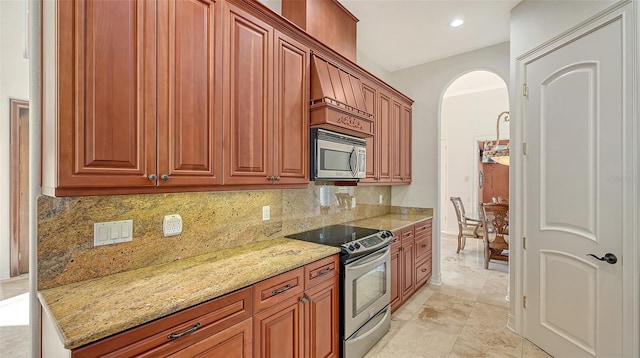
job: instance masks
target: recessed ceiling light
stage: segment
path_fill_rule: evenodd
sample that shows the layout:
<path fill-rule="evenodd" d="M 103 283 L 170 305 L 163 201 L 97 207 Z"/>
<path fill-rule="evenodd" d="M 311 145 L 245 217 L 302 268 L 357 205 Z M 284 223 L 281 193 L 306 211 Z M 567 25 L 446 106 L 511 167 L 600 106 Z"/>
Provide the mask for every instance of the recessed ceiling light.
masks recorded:
<path fill-rule="evenodd" d="M 459 18 L 455 18 L 450 24 L 451 27 L 457 27 L 461 26 L 464 22 L 465 21 Z"/>

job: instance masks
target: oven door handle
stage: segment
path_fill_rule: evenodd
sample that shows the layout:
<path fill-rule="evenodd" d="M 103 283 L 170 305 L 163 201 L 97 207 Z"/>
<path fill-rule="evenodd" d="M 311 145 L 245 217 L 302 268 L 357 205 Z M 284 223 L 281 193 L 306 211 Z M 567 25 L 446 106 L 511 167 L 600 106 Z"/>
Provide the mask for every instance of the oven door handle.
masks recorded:
<path fill-rule="evenodd" d="M 349 264 L 344 267 L 348 270 L 355 270 L 360 269 L 371 264 L 375 262 L 384 262 L 387 260 L 387 256 L 390 252 L 389 246 L 385 249 L 364 258 L 356 261 Z M 358 265 L 354 265 L 355 262 Z"/>

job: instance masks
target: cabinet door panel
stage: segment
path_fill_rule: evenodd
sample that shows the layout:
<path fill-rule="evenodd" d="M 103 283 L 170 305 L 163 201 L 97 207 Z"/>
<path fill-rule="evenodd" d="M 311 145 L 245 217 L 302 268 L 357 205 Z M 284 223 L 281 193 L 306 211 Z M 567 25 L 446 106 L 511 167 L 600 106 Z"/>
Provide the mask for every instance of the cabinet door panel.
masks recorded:
<path fill-rule="evenodd" d="M 111 187 L 156 185 L 147 179 L 147 174 L 155 171 L 156 96 L 155 33 L 155 3 L 143 1 L 112 1 L 86 0 L 82 1 L 58 3 L 57 19 L 59 26 L 57 35 L 58 51 L 57 95 L 59 128 L 58 187 L 64 188 L 79 187 Z"/>
<path fill-rule="evenodd" d="M 413 294 L 414 290 L 415 275 L 414 246 L 414 240 L 412 239 L 405 243 L 403 239 L 402 248 L 402 271 L 403 275 L 402 280 L 402 300 L 405 301 Z"/>
<path fill-rule="evenodd" d="M 391 113 L 392 105 L 391 99 L 387 94 L 380 92 L 379 97 L 379 115 L 376 124 L 380 136 L 376 135 L 376 143 L 379 160 L 378 163 L 378 176 L 380 182 L 390 182 L 392 174 L 393 143 L 393 133 Z"/>
<path fill-rule="evenodd" d="M 303 332 L 302 325 L 302 312 L 300 300 L 300 295 L 273 306 L 259 313 L 254 316 L 254 357 L 259 358 L 295 358 L 303 356 L 302 352 L 301 337 Z"/>
<path fill-rule="evenodd" d="M 374 137 L 370 137 L 366 138 L 366 151 L 367 155 L 366 160 L 366 178 L 359 181 L 363 183 L 371 182 L 373 183 L 377 182 L 378 173 L 378 148 L 375 142 L 378 136 L 382 135 L 379 123 L 379 113 L 377 110 L 377 90 L 373 85 L 363 81 L 362 85 L 365 103 L 365 107 L 368 112 L 374 115 Z"/>
<path fill-rule="evenodd" d="M 403 113 L 402 108 L 402 104 L 392 99 L 391 117 L 392 147 L 392 180 L 395 182 L 401 182 L 403 175 L 402 167 L 404 150 L 403 143 L 403 136 L 402 117 Z"/>
<path fill-rule="evenodd" d="M 305 317 L 307 318 L 305 326 L 306 338 L 305 344 L 306 348 L 307 356 L 311 358 L 321 358 L 338 357 L 339 328 L 338 324 L 339 320 L 338 302 L 338 280 L 337 277 L 332 280 L 305 291 L 306 296 L 309 300 L 305 305 Z"/>
<path fill-rule="evenodd" d="M 227 4 L 225 34 L 226 41 L 223 67 L 227 69 L 224 90 L 226 109 L 224 116 L 225 146 L 225 163 L 224 184 L 265 184 L 270 183 L 267 176 L 271 175 L 272 151 L 273 146 L 271 129 L 273 99 L 272 94 L 272 27 L 230 4 Z"/>
<path fill-rule="evenodd" d="M 402 158 L 402 170 L 401 168 L 402 176 L 402 181 L 408 184 L 411 182 L 412 164 L 412 133 L 411 129 L 412 121 L 412 111 L 411 106 L 403 105 L 401 126 Z"/>
<path fill-rule="evenodd" d="M 391 255 L 390 272 L 391 276 L 390 280 L 391 282 L 391 294 L 390 301 L 392 312 L 401 306 L 402 302 L 402 287 L 403 265 L 402 266 L 403 258 L 401 254 L 400 231 L 393 234 L 395 238 L 391 248 Z"/>
<path fill-rule="evenodd" d="M 274 175 L 279 176 L 278 183 L 307 183 L 309 179 L 309 103 L 309 49 L 300 43 L 277 31 L 276 32 L 276 49 L 275 88 L 274 92 L 276 120 L 274 127 Z"/>
<path fill-rule="evenodd" d="M 221 156 L 221 144 L 222 136 L 220 94 L 221 87 L 220 70 L 220 14 L 215 1 L 203 0 L 175 1 L 159 1 L 158 10 L 159 25 L 158 74 L 159 112 L 159 162 L 158 175 L 168 174 L 170 179 L 165 182 L 159 180 L 159 185 L 209 185 L 222 183 L 220 172 L 222 163 Z"/>

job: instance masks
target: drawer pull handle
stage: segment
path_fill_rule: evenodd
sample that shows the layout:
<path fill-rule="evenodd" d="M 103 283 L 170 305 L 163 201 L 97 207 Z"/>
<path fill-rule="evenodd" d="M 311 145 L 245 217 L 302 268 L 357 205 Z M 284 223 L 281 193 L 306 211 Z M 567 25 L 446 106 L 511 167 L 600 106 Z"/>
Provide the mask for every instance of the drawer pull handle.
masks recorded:
<path fill-rule="evenodd" d="M 169 335 L 168 334 L 168 339 L 171 340 L 176 339 L 188 334 L 195 332 L 201 325 L 201 323 L 200 322 L 196 322 L 193 327 L 183 332 L 179 333 L 173 333 Z"/>
<path fill-rule="evenodd" d="M 423 245 L 420 246 L 424 248 L 427 247 L 427 244 L 423 244 Z"/>
<path fill-rule="evenodd" d="M 282 288 L 273 290 L 272 293 L 273 295 L 277 295 L 286 291 L 292 288 L 290 284 L 288 284 Z"/>
<path fill-rule="evenodd" d="M 427 270 L 428 269 L 424 268 L 423 267 L 422 272 L 427 272 Z"/>
<path fill-rule="evenodd" d="M 396 237 L 395 237 L 392 242 L 393 243 L 395 243 L 399 241 L 400 240 Z"/>
<path fill-rule="evenodd" d="M 332 267 L 328 267 L 322 270 L 317 273 L 316 277 L 324 275 L 328 273 L 334 269 Z"/>

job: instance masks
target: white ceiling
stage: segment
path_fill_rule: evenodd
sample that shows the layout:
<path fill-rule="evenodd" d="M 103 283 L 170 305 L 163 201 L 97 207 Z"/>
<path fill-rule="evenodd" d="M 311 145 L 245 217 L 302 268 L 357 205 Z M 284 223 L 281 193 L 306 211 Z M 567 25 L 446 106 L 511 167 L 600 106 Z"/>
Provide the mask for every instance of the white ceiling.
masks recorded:
<path fill-rule="evenodd" d="M 509 30 L 510 10 L 521 0 L 410 0 L 340 0 L 342 4 L 358 18 L 358 49 L 380 65 L 387 71 L 391 72 L 504 42 L 509 40 Z M 449 23 L 458 16 L 466 22 L 458 28 L 450 28 Z"/>
<path fill-rule="evenodd" d="M 387 70 L 391 72 L 504 42 L 509 40 L 509 32 L 510 10 L 521 0 L 339 0 L 350 12 L 359 19 L 357 44 L 358 50 Z M 280 0 L 259 0 L 280 14 Z M 450 28 L 449 23 L 458 16 L 466 22 L 458 28 Z"/>

